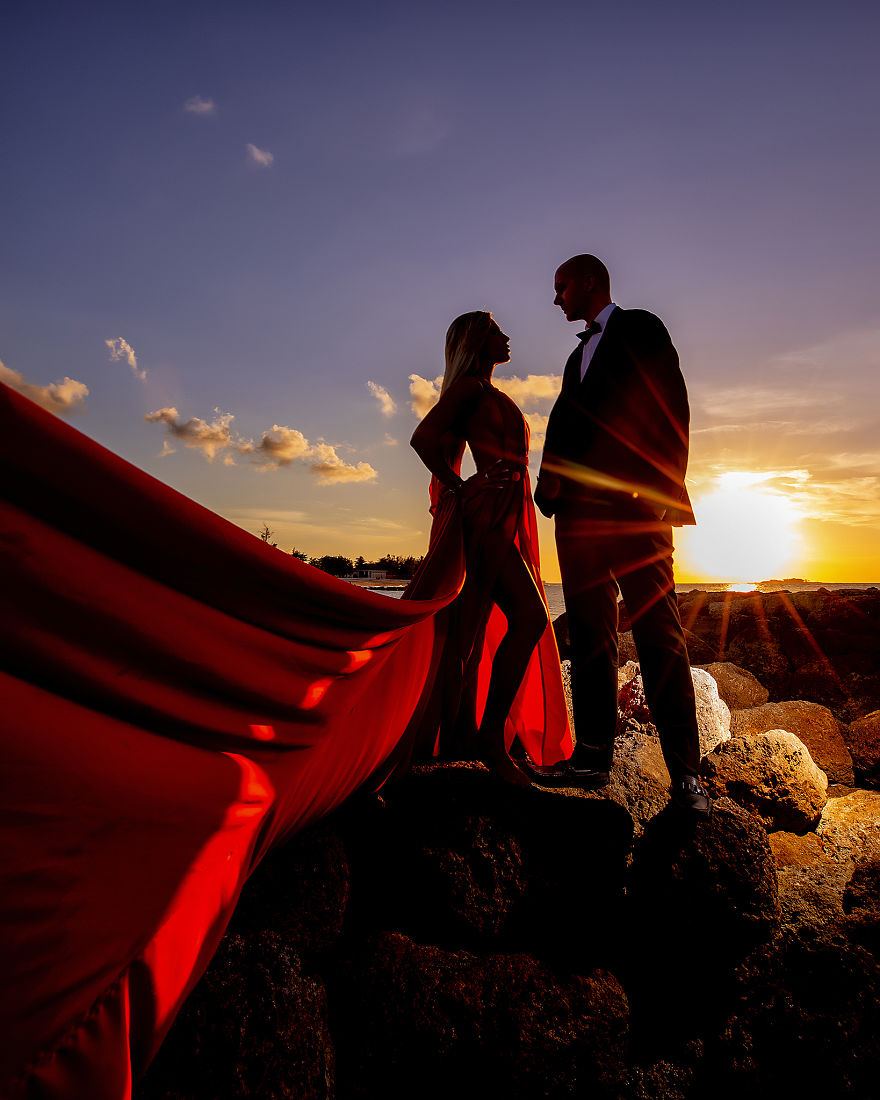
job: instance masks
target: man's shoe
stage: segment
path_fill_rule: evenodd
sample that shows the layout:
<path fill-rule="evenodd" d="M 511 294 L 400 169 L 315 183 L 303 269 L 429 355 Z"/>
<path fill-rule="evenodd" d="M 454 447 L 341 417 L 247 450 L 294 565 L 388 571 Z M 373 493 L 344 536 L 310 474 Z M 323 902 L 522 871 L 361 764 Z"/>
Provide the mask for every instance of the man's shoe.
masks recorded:
<path fill-rule="evenodd" d="M 524 760 L 518 761 L 519 766 L 536 784 L 546 787 L 576 787 L 587 790 L 600 789 L 608 784 L 610 777 L 609 772 L 587 767 L 578 766 L 570 761 L 562 761 L 553 765 L 536 765 L 527 755 Z"/>
<path fill-rule="evenodd" d="M 711 814 L 711 800 L 708 794 L 702 786 L 698 778 L 690 775 L 685 775 L 672 782 L 670 789 L 671 802 L 679 809 L 696 816 L 707 817 Z"/>

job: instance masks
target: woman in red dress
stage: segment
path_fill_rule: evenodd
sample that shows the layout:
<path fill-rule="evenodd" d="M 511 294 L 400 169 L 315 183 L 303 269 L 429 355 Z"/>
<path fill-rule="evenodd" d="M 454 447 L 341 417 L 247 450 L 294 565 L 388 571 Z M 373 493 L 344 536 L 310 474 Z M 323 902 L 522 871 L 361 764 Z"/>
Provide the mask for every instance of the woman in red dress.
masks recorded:
<path fill-rule="evenodd" d="M 529 427 L 515 403 L 490 383 L 495 365 L 510 361 L 509 340 L 488 312 L 472 312 L 453 320 L 446 337 L 446 368 L 439 400 L 413 433 L 412 445 L 433 475 L 431 490 L 433 522 L 427 565 L 434 556 L 455 552 L 454 538 L 462 538 L 467 572 L 462 590 L 452 609 L 443 668 L 440 714 L 436 716 L 434 752 L 446 756 L 478 756 L 505 780 L 525 785 L 529 780 L 508 754 L 515 738 L 533 762 L 554 764 L 571 753 L 571 744 L 558 655 L 539 570 L 538 542 L 528 474 Z M 469 445 L 477 470 L 467 481 L 459 475 L 465 446 Z M 422 599 L 429 595 L 421 572 L 406 591 L 407 598 Z"/>

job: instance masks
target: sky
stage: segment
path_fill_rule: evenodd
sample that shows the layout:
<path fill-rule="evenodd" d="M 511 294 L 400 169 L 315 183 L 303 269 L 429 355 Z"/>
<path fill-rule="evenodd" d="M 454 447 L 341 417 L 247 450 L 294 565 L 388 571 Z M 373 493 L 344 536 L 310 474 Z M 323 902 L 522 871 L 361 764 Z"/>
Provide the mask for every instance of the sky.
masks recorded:
<path fill-rule="evenodd" d="M 577 331 L 552 304 L 554 269 L 571 254 L 593 252 L 610 267 L 614 301 L 659 314 L 678 348 L 691 402 L 690 487 L 699 527 L 676 535 L 678 580 L 800 576 L 829 581 L 880 579 L 880 134 L 879 6 L 875 4 L 628 2 L 307 4 L 293 2 L 13 3 L 5 5 L 0 105 L 5 156 L 0 181 L 0 377 L 134 464 L 251 532 L 269 524 L 281 548 L 365 558 L 424 553 L 429 531 L 427 474 L 407 442 L 442 373 L 445 330 L 458 313 L 489 308 L 511 338 L 512 360 L 495 374 L 530 418 L 536 470 L 544 424 Z M 550 522 L 540 526 L 545 578 L 558 580 Z"/>

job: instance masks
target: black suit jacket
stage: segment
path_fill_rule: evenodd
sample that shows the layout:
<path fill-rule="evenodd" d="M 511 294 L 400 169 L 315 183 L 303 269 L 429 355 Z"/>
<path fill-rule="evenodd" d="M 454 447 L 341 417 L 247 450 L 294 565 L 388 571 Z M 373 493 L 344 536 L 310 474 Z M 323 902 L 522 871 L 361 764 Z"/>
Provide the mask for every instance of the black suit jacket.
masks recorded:
<path fill-rule="evenodd" d="M 579 375 L 583 352 L 579 346 L 566 363 L 561 392 L 549 416 L 543 457 L 535 494 L 536 504 L 546 516 L 575 504 L 600 506 L 605 513 L 622 518 L 649 515 L 675 525 L 694 524 L 693 513 L 684 482 L 688 455 L 689 409 L 686 387 L 679 366 L 678 355 L 661 320 L 647 311 L 614 308 L 582 382 Z"/>

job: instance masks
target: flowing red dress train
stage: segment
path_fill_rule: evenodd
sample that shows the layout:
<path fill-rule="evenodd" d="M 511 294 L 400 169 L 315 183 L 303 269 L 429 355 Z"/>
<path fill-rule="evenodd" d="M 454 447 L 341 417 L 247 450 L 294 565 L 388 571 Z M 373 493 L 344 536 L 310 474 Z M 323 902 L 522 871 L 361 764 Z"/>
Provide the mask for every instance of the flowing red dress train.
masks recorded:
<path fill-rule="evenodd" d="M 432 738 L 433 711 L 451 613 L 466 576 L 461 509 L 445 503 L 435 517 L 431 548 L 417 582 L 423 598 L 396 600 L 338 581 L 272 548 L 125 462 L 0 384 L 0 895 L 0 1096 L 121 1100 L 150 1059 L 220 940 L 245 880 L 268 849 L 337 807 L 357 789 L 405 768 L 414 749 Z M 550 760 L 571 750 L 553 676 L 540 670 L 541 657 L 512 721 L 537 760 Z M 524 519 L 519 543 L 535 534 Z M 495 627 L 487 628 L 487 657 Z"/>

